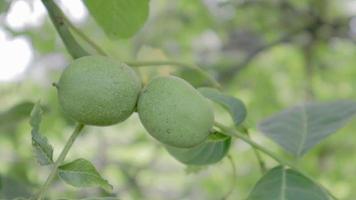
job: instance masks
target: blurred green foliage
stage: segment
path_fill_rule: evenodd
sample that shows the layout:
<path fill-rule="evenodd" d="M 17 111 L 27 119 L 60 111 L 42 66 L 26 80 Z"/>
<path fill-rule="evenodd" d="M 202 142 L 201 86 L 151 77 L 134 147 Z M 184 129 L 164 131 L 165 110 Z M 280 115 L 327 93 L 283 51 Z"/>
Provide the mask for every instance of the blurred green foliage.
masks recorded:
<path fill-rule="evenodd" d="M 256 123 L 276 112 L 306 100 L 356 99 L 356 64 L 355 27 L 351 28 L 351 20 L 355 20 L 356 9 L 350 12 L 348 7 L 350 0 L 253 0 L 249 1 L 231 0 L 184 0 L 176 1 L 150 0 L 150 16 L 143 29 L 134 38 L 123 40 L 109 40 L 91 17 L 76 25 L 108 52 L 110 56 L 121 61 L 134 60 L 138 57 L 154 60 L 171 59 L 197 64 L 220 81 L 225 92 L 243 100 L 248 110 L 246 126 L 250 128 L 251 137 L 261 144 L 288 159 L 293 159 L 256 130 Z M 116 195 L 123 199 L 219 199 L 231 188 L 233 174 L 229 161 L 225 159 L 214 165 L 202 168 L 186 167 L 175 160 L 155 141 L 148 135 L 139 123 L 138 117 L 135 113 L 129 120 L 121 124 L 105 128 L 87 127 L 69 154 L 68 159 L 83 157 L 93 162 L 96 168 L 114 187 L 114 192 L 110 194 L 102 190 L 94 188 L 77 190 L 70 186 L 54 183 L 50 191 L 50 199 L 69 198 L 76 199 L 91 196 L 105 196 Z M 49 138 L 54 147 L 54 156 L 58 155 L 75 123 L 64 117 L 58 105 L 56 90 L 50 84 L 57 81 L 60 73 L 71 60 L 48 18 L 40 27 L 29 27 L 20 31 L 12 29 L 8 23 L 1 23 L 0 27 L 8 32 L 12 37 L 25 36 L 30 39 L 35 57 L 22 79 L 14 82 L 0 83 L 0 197 L 6 199 L 26 197 L 42 184 L 49 172 L 47 168 L 37 166 L 31 147 L 31 137 L 28 119 L 33 103 L 40 99 L 46 108 L 41 126 L 41 133 Z M 356 200 L 356 179 L 352 175 L 356 174 L 355 139 L 356 123 L 354 119 L 348 126 L 326 140 L 301 159 L 293 161 L 328 188 L 341 199 Z M 234 190 L 229 199 L 244 199 L 261 176 L 252 148 L 237 140 L 229 151 L 237 166 L 237 176 Z M 142 77 L 150 77 L 149 73 L 160 74 L 172 73 L 183 77 L 197 87 L 206 86 L 206 81 L 193 71 L 166 66 L 150 72 L 138 69 Z M 17 1 L 0 0 L 0 22 L 6 17 L 6 8 Z M 216 107 L 216 119 L 232 124 L 231 120 L 220 107 Z M 276 163 L 264 156 L 268 167 L 274 167 Z M 31 5 L 33 0 L 26 0 Z"/>

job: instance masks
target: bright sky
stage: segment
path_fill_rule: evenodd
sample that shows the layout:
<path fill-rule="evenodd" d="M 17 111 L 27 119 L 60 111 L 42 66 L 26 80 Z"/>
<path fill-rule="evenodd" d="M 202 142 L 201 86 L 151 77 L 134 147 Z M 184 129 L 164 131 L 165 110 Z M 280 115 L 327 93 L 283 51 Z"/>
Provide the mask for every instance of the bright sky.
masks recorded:
<path fill-rule="evenodd" d="M 0 82 L 5 82 L 17 80 L 31 63 L 34 57 L 34 53 L 32 48 L 30 39 L 23 36 L 19 36 L 13 37 L 0 26 Z M 4 20 L 6 24 L 12 29 L 18 31 L 39 27 L 42 25 L 46 17 L 47 13 L 40 0 L 33 0 L 29 1 L 21 0 L 14 0 L 6 16 L 0 16 L 0 20 Z M 84 21 L 88 14 L 82 2 L 78 0 L 60 0 L 58 1 L 66 14 L 74 23 L 79 23 Z"/>

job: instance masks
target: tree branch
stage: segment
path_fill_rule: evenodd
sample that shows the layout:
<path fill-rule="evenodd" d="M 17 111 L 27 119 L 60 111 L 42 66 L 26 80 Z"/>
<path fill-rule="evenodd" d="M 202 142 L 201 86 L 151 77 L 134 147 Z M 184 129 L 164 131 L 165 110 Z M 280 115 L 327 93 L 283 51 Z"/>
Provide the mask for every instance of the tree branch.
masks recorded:
<path fill-rule="evenodd" d="M 47 10 L 52 22 L 54 25 L 64 44 L 67 50 L 71 56 L 75 59 L 80 57 L 89 55 L 89 53 L 83 49 L 83 48 L 75 39 L 68 29 L 65 22 L 65 18 L 62 11 L 60 9 L 53 1 L 54 0 L 42 0 L 42 2 L 45 6 Z"/>
<path fill-rule="evenodd" d="M 236 67 L 229 69 L 220 73 L 220 79 L 230 80 L 231 79 L 235 76 L 235 74 L 247 67 L 255 57 L 256 57 L 261 53 L 270 49 L 280 44 L 287 42 L 293 37 L 303 32 L 313 25 L 309 25 L 292 31 L 279 38 L 272 42 L 261 46 L 250 52 L 247 55 Z"/>

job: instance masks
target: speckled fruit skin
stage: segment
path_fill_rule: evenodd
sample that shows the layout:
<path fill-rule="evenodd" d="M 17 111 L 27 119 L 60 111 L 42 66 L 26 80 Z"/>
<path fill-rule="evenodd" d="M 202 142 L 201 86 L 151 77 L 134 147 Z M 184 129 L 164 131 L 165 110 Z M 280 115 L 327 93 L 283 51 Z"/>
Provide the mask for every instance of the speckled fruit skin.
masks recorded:
<path fill-rule="evenodd" d="M 130 67 L 123 63 L 118 62 L 102 56 L 87 56 L 75 60 L 66 68 L 60 78 L 58 85 L 58 91 L 59 101 L 64 113 L 76 121 L 87 125 L 106 126 L 118 123 L 125 120 L 133 113 L 141 88 L 141 84 L 139 79 L 135 72 Z"/>
<path fill-rule="evenodd" d="M 196 146 L 204 141 L 208 136 L 214 121 L 214 117 L 210 102 L 206 99 L 194 88 L 187 82 L 181 78 L 170 76 L 166 76 L 164 77 L 158 77 L 151 80 L 141 93 L 137 106 L 140 119 L 147 131 L 155 138 L 164 144 L 184 148 Z"/>

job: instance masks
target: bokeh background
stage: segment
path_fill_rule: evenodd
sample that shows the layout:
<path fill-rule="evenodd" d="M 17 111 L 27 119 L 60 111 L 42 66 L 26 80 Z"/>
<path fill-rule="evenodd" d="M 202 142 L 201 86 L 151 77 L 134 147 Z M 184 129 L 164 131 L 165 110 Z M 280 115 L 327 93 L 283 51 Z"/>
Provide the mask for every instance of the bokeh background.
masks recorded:
<path fill-rule="evenodd" d="M 172 60 L 197 64 L 221 82 L 224 92 L 243 100 L 249 110 L 246 124 L 250 129 L 252 138 L 266 147 L 293 161 L 328 188 L 341 199 L 356 200 L 356 121 L 354 120 L 336 134 L 330 137 L 301 159 L 295 160 L 256 130 L 256 123 L 278 111 L 304 101 L 320 101 L 356 98 L 356 1 L 352 0 L 182 0 L 176 1 L 150 0 L 150 16 L 144 27 L 133 38 L 125 40 L 113 40 L 108 38 L 90 16 L 81 0 L 56 0 L 71 21 L 108 52 L 110 56 L 121 61 L 148 60 Z M 1 199 L 13 199 L 20 196 L 27 197 L 42 184 L 49 172 L 47 167 L 42 167 L 37 164 L 32 151 L 30 129 L 28 118 L 34 102 L 40 100 L 45 108 L 41 131 L 53 145 L 57 156 L 73 128 L 74 122 L 64 116 L 59 107 L 56 91 L 52 86 L 71 59 L 54 29 L 40 0 L 0 0 L 0 195 Z M 252 148 L 240 141 L 235 141 L 230 151 L 237 168 L 237 176 L 234 186 L 232 169 L 227 159 L 208 167 L 187 167 L 175 160 L 142 128 L 136 113 L 129 120 L 117 125 L 103 128 L 87 127 L 70 152 L 67 160 L 81 157 L 91 160 L 104 177 L 114 186 L 114 194 L 123 199 L 221 199 L 231 187 L 235 187 L 229 199 L 244 199 L 261 175 Z M 174 74 L 182 77 L 197 87 L 208 85 L 202 76 L 194 71 L 170 66 L 137 69 L 145 83 L 157 74 Z M 78 190 L 57 180 L 52 186 L 49 194 L 51 199 L 75 199 L 93 196 L 110 196 L 102 190 L 94 188 Z M 227 124 L 231 124 L 229 117 L 223 112 L 222 108 L 216 107 L 216 119 Z M 270 158 L 264 157 L 269 167 L 277 165 Z"/>

